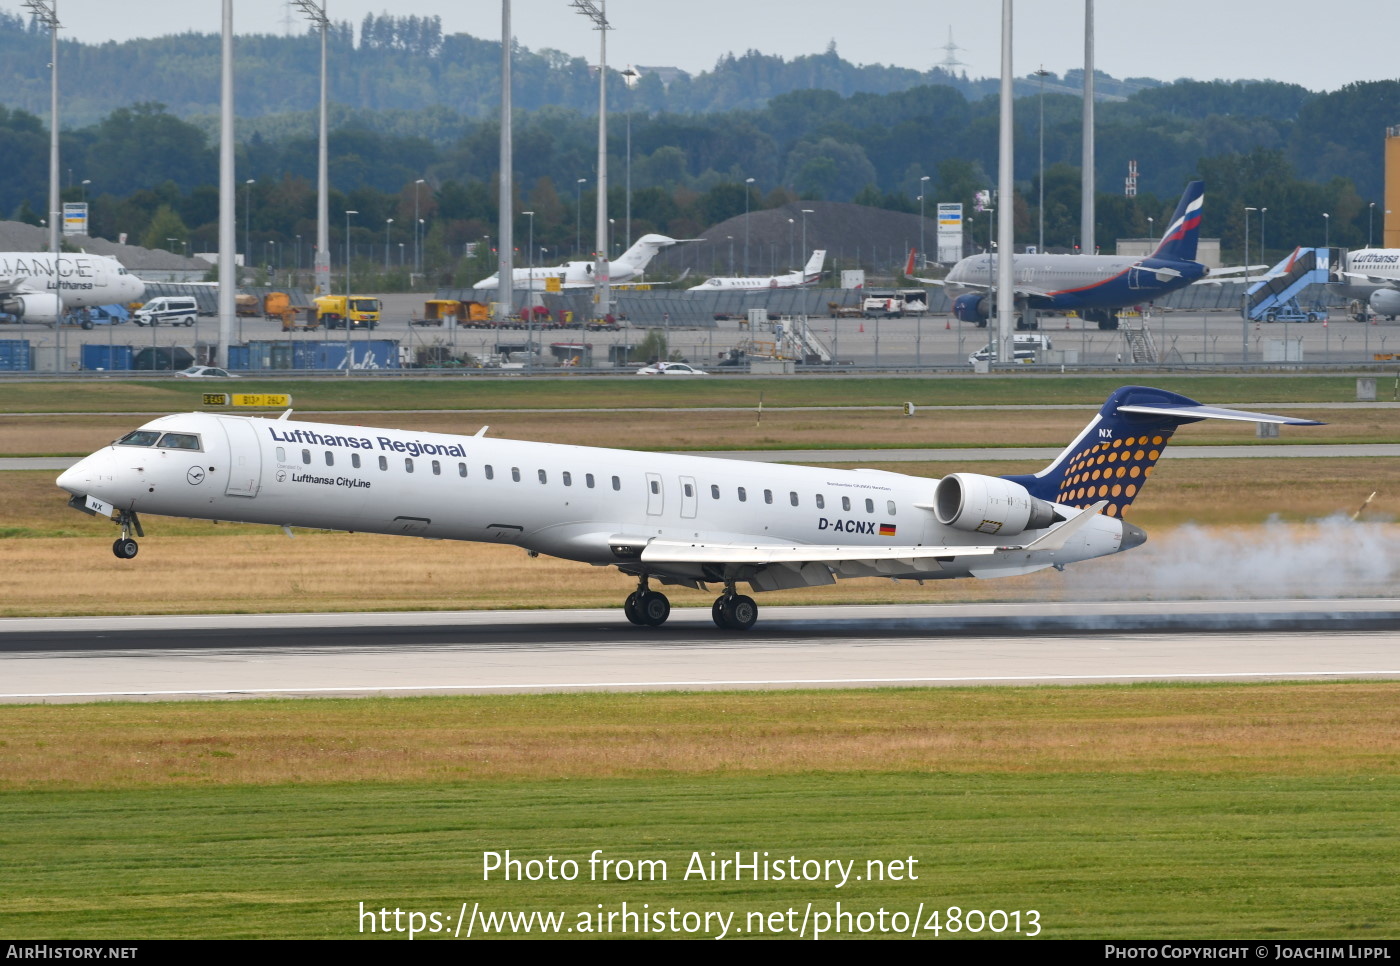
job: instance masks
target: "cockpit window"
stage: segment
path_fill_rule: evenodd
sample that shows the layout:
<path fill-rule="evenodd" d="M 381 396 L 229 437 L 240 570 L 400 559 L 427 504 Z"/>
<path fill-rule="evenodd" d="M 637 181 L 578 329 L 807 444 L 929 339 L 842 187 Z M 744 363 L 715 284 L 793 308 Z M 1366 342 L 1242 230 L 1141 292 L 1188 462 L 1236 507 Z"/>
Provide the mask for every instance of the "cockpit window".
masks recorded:
<path fill-rule="evenodd" d="M 128 434 L 117 441 L 117 445 L 142 446 L 153 446 L 161 434 L 157 432 L 145 430 L 137 430 Z"/>
<path fill-rule="evenodd" d="M 159 447 L 199 451 L 202 449 L 199 436 L 195 434 L 177 433 L 164 433 L 159 443 Z"/>

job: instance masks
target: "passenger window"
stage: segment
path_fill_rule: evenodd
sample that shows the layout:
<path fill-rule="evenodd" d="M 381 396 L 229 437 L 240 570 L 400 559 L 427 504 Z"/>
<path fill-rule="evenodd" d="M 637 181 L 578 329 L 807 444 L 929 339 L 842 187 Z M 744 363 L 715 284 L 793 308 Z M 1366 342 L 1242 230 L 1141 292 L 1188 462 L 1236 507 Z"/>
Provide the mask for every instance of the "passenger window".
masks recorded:
<path fill-rule="evenodd" d="M 849 497 L 843 496 L 841 499 L 841 503 L 843 511 L 851 511 L 851 502 Z"/>
<path fill-rule="evenodd" d="M 380 455 L 378 458 L 378 463 L 380 471 L 387 471 L 388 464 L 386 456 Z"/>
<path fill-rule="evenodd" d="M 334 466 L 334 457 L 332 451 L 325 451 L 324 455 L 325 459 L 326 466 Z"/>
<path fill-rule="evenodd" d="M 570 471 L 563 471 L 561 475 L 562 482 L 564 486 L 568 487 L 572 485 L 572 477 Z"/>
<path fill-rule="evenodd" d="M 441 475 L 441 468 L 440 461 L 434 459 L 431 464 L 432 468 L 433 475 Z"/>
<path fill-rule="evenodd" d="M 153 431 L 138 430 L 130 433 L 118 440 L 118 445 L 143 446 L 153 446 L 161 434 Z M 279 454 L 279 459 L 282 458 Z"/>
<path fill-rule="evenodd" d="M 686 483 L 683 485 L 684 497 L 690 497 L 694 495 L 693 487 L 690 483 Z"/>
<path fill-rule="evenodd" d="M 351 461 L 352 467 L 357 469 L 361 468 L 361 456 L 357 453 L 351 453 Z"/>
<path fill-rule="evenodd" d="M 278 446 L 275 451 L 276 453 L 276 459 L 280 462 L 286 462 L 285 447 Z"/>
<path fill-rule="evenodd" d="M 894 501 L 890 500 L 887 503 L 887 510 L 888 514 L 892 515 L 896 515 L 896 506 Z"/>
<path fill-rule="evenodd" d="M 302 449 L 302 460 L 303 464 L 309 465 L 311 462 L 311 455 L 309 449 Z"/>
<path fill-rule="evenodd" d="M 492 465 L 488 464 L 484 466 L 484 472 L 486 480 L 492 480 L 494 477 L 494 471 Z"/>
<path fill-rule="evenodd" d="M 541 469 L 537 471 L 539 481 L 542 485 L 547 483 L 547 474 L 545 470 Z"/>
<path fill-rule="evenodd" d="M 824 501 L 824 496 L 821 494 L 817 494 L 815 498 L 816 507 L 819 509 L 824 509 L 825 504 Z"/>
<path fill-rule="evenodd" d="M 405 467 L 405 471 L 410 474 L 414 472 L 414 464 L 412 458 L 405 458 L 404 463 Z"/>
<path fill-rule="evenodd" d="M 798 494 L 794 491 L 790 491 L 790 504 L 795 507 L 799 506 L 799 501 Z"/>
<path fill-rule="evenodd" d="M 764 502 L 767 504 L 773 504 L 773 498 L 772 491 L 768 489 L 763 490 L 764 496 Z"/>
<path fill-rule="evenodd" d="M 739 502 L 746 502 L 746 489 L 743 487 L 737 487 L 737 493 Z"/>
<path fill-rule="evenodd" d="M 865 502 L 866 512 L 869 513 L 874 513 L 874 503 L 873 499 L 866 498 Z"/>
<path fill-rule="evenodd" d="M 620 479 L 618 476 L 612 476 L 611 480 L 612 488 L 616 491 L 620 491 L 621 488 Z"/>
<path fill-rule="evenodd" d="M 520 471 L 518 467 L 512 467 L 511 472 L 512 480 L 515 482 L 520 482 L 521 478 Z"/>
<path fill-rule="evenodd" d="M 459 462 L 458 467 L 459 477 L 466 478 L 467 476 L 467 465 L 463 462 Z"/>
<path fill-rule="evenodd" d="M 660 494 L 660 485 L 658 481 L 652 480 L 650 483 L 650 490 L 652 494 Z"/>
<path fill-rule="evenodd" d="M 593 474 L 589 473 L 584 476 L 587 488 L 595 488 L 595 479 Z"/>
<path fill-rule="evenodd" d="M 712 499 L 716 500 L 720 499 L 720 489 L 718 485 L 711 485 L 711 491 Z"/>

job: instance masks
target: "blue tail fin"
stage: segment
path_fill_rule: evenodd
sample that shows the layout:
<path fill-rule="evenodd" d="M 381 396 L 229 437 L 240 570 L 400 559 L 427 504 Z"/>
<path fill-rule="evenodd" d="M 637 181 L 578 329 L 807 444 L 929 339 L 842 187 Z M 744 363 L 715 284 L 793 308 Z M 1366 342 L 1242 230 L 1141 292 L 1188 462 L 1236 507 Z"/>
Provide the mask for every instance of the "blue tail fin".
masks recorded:
<path fill-rule="evenodd" d="M 1199 229 L 1202 214 L 1204 194 L 1204 181 L 1193 181 L 1187 185 L 1169 224 L 1152 257 L 1186 261 L 1196 261 Z"/>
<path fill-rule="evenodd" d="M 1206 406 L 1187 397 L 1159 389 L 1127 385 L 1115 390 L 1082 432 L 1050 465 L 1036 474 L 1003 477 L 1022 486 L 1037 498 L 1081 509 L 1101 500 L 1108 500 L 1105 515 L 1119 517 L 1138 494 L 1177 427 L 1208 418 L 1296 425 L 1320 425 L 1317 421 Z"/>

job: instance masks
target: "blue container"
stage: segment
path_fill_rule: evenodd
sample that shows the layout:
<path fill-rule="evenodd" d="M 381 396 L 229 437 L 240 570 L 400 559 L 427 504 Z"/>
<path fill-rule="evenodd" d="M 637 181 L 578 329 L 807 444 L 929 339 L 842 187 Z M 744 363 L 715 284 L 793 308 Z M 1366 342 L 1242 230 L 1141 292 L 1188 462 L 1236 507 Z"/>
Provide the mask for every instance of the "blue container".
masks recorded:
<path fill-rule="evenodd" d="M 228 363 L 228 370 L 249 370 L 249 347 L 242 345 L 229 345 L 227 349 Z"/>
<path fill-rule="evenodd" d="M 347 351 L 345 342 L 309 342 L 296 344 L 295 367 L 301 369 L 342 370 L 346 368 Z M 398 341 L 392 340 L 352 341 L 350 348 L 352 362 L 351 367 L 358 370 L 399 369 Z"/>
<path fill-rule="evenodd" d="M 122 371 L 131 370 L 133 351 L 131 345 L 84 344 L 81 349 L 81 369 L 91 371 Z"/>
<path fill-rule="evenodd" d="M 0 340 L 0 371 L 28 371 L 33 368 L 29 340 Z"/>

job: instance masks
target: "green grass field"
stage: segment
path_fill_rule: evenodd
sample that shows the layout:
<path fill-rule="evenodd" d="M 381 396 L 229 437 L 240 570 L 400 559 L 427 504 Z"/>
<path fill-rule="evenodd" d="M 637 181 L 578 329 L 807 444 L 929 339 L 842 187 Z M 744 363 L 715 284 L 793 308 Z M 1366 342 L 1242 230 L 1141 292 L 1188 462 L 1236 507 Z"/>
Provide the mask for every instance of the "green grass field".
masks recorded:
<path fill-rule="evenodd" d="M 737 913 L 730 925 L 750 934 L 750 914 L 798 910 L 868 912 L 978 910 L 1035 911 L 1046 938 L 1389 938 L 1400 914 L 1397 756 L 1398 685 L 1389 681 L 1315 685 L 1220 685 L 479 697 L 0 708 L 0 842 L 0 920 L 13 938 L 341 938 L 361 935 L 360 907 L 456 915 L 464 902 L 490 912 L 561 911 L 577 927 L 579 914 L 640 908 Z M 903 861 L 901 881 L 721 881 L 684 875 L 694 856 L 726 858 L 737 852 L 857 863 Z M 502 871 L 485 878 L 485 853 L 509 851 L 515 859 L 571 859 L 580 865 L 576 880 L 505 881 Z M 664 860 L 666 881 L 589 879 L 593 850 L 612 860 Z"/>

